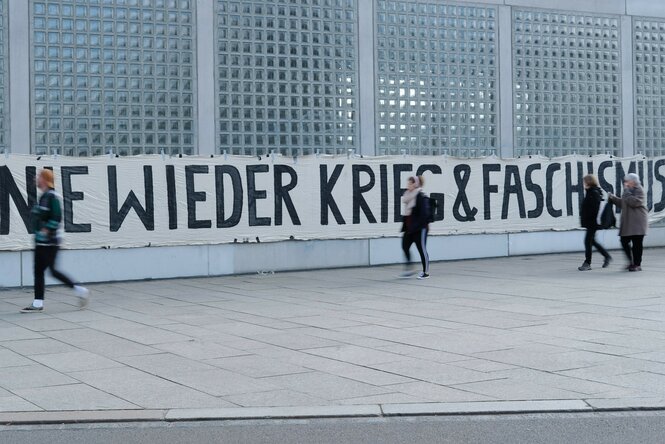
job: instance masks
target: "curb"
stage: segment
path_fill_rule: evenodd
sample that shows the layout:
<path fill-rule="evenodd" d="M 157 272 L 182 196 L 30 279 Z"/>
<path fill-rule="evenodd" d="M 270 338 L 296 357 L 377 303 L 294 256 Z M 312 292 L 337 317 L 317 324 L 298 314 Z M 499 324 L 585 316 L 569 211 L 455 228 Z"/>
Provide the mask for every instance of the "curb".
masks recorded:
<path fill-rule="evenodd" d="M 546 400 L 544 401 L 499 401 L 452 403 L 431 403 L 333 406 L 234 408 L 127 410 L 14 412 L 0 413 L 0 425 L 30 425 L 129 422 L 163 422 L 250 420 L 283 419 L 400 417 L 409 416 L 449 416 L 495 414 L 558 413 L 613 411 L 633 411 L 640 408 L 595 408 L 581 400 Z M 659 408 L 652 407 L 647 409 L 654 410 Z"/>
<path fill-rule="evenodd" d="M 86 423 L 125 422 L 163 421 L 167 410 L 94 410 L 92 411 L 54 411 L 32 412 L 10 412 L 0 413 L 0 425 L 63 424 Z"/>

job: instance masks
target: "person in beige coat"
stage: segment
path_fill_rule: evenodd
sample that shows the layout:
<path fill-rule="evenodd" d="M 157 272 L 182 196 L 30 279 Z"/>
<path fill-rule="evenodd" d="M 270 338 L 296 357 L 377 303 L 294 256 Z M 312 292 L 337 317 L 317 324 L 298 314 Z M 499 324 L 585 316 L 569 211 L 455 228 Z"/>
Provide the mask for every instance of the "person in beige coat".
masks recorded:
<path fill-rule="evenodd" d="M 609 200 L 616 205 L 621 208 L 619 236 L 621 237 L 621 243 L 629 262 L 627 269 L 630 271 L 641 271 L 641 267 L 643 247 L 643 239 L 647 232 L 648 224 L 648 213 L 645 201 L 645 194 L 640 182 L 639 175 L 630 173 L 625 176 L 623 181 L 624 187 L 621 198 L 609 193 Z"/>

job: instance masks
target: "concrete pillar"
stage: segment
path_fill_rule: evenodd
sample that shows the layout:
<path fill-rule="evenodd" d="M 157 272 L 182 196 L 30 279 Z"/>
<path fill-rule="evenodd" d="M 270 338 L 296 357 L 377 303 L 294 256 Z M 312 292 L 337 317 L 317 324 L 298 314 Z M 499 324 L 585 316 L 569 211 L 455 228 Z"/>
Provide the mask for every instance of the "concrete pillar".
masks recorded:
<path fill-rule="evenodd" d="M 8 0 L 8 16 L 9 80 L 8 96 L 9 108 L 9 149 L 12 153 L 27 154 L 32 153 L 31 134 L 30 95 L 30 23 L 29 2 L 25 0 Z"/>
<path fill-rule="evenodd" d="M 619 153 L 624 156 L 631 156 L 635 154 L 634 113 L 634 89 L 633 66 L 634 61 L 632 37 L 632 18 L 629 16 L 621 16 L 621 23 L 620 33 L 621 45 L 621 70 L 622 104 L 622 148 Z"/>
<path fill-rule="evenodd" d="M 512 9 L 508 6 L 498 6 L 498 49 L 499 53 L 498 57 L 499 63 L 499 108 L 498 112 L 500 145 L 498 154 L 502 158 L 510 158 L 515 157 L 516 153 L 514 145 L 513 118 L 513 83 L 512 60 Z"/>
<path fill-rule="evenodd" d="M 375 105 L 375 99 L 374 28 L 374 0 L 358 0 L 358 48 L 359 102 L 359 134 L 360 140 L 359 153 L 365 155 L 378 155 L 376 148 Z"/>
<path fill-rule="evenodd" d="M 198 154 L 202 155 L 217 154 L 216 126 L 216 110 L 217 92 L 215 84 L 216 37 L 215 28 L 215 17 L 216 13 L 215 0 L 196 0 L 196 50 L 197 54 L 196 71 L 197 116 L 196 117 Z"/>

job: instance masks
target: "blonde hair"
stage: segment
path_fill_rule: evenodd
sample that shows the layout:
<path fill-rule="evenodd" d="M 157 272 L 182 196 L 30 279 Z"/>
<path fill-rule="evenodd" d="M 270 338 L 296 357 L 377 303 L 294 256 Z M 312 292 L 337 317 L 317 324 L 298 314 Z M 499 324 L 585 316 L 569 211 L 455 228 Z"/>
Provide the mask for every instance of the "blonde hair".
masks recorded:
<path fill-rule="evenodd" d="M 49 188 L 54 189 L 55 187 L 54 180 L 54 176 L 53 172 L 49 169 L 42 169 L 39 174 L 41 178 Z"/>
<path fill-rule="evenodd" d="M 583 177 L 583 179 L 585 184 L 590 187 L 599 187 L 599 183 L 597 178 L 595 175 L 589 174 Z"/>

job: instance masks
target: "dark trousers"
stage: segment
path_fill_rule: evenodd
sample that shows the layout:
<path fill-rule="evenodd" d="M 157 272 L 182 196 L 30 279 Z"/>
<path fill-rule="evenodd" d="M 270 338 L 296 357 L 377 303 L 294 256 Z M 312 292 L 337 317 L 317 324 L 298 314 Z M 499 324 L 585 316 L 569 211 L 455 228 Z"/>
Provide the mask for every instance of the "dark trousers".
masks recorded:
<path fill-rule="evenodd" d="M 641 266 L 642 257 L 643 249 L 643 241 L 644 235 L 638 235 L 634 236 L 621 236 L 621 243 L 625 253 L 631 265 Z"/>
<path fill-rule="evenodd" d="M 585 237 L 584 241 L 585 249 L 585 261 L 590 264 L 592 257 L 592 248 L 595 247 L 598 252 L 605 258 L 610 257 L 609 253 L 605 250 L 603 246 L 595 240 L 596 229 L 587 228 Z"/>
<path fill-rule="evenodd" d="M 44 299 L 45 280 L 45 271 L 50 268 L 51 274 L 57 279 L 72 289 L 74 285 L 70 278 L 60 272 L 55 268 L 55 264 L 58 251 L 58 246 L 36 246 L 34 254 L 34 283 L 35 299 L 42 300 Z"/>
<path fill-rule="evenodd" d="M 425 228 L 412 233 L 404 232 L 402 246 L 406 259 L 407 263 L 411 262 L 410 246 L 415 244 L 421 259 L 423 269 L 423 273 L 428 273 L 429 269 L 429 257 L 426 249 L 427 233 L 427 229 Z"/>

